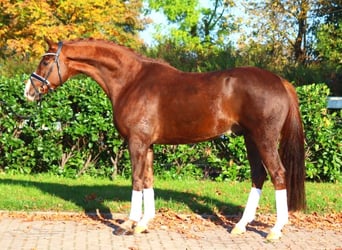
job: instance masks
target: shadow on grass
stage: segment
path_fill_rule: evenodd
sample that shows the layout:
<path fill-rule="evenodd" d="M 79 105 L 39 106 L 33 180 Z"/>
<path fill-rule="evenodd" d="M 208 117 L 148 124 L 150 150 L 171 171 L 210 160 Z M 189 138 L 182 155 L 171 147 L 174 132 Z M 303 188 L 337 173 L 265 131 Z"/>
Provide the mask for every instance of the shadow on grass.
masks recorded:
<path fill-rule="evenodd" d="M 123 186 L 115 185 L 115 183 L 108 185 L 86 185 L 72 186 L 56 183 L 51 183 L 23 180 L 1 179 L 2 183 L 10 185 L 17 185 L 32 188 L 36 188 L 49 195 L 59 197 L 66 201 L 71 202 L 82 209 L 89 217 L 97 220 L 108 219 L 114 219 L 110 216 L 112 215 L 111 210 L 108 206 L 104 204 L 104 201 L 119 202 L 130 202 L 132 189 L 131 186 Z M 161 199 L 167 201 L 171 200 L 174 202 L 182 203 L 188 206 L 194 213 L 203 214 L 215 215 L 217 211 L 213 211 L 213 208 L 217 208 L 222 214 L 236 214 L 242 211 L 241 206 L 230 203 L 223 202 L 212 197 L 202 196 L 197 195 L 188 191 L 184 192 L 166 189 L 155 188 L 156 199 Z M 115 230 L 116 225 L 106 222 L 103 222 Z"/>

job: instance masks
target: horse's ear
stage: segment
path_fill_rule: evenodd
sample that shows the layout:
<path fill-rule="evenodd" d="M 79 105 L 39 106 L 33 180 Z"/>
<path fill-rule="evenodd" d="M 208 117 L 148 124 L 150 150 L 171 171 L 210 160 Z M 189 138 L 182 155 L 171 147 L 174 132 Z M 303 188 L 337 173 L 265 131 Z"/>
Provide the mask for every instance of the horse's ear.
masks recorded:
<path fill-rule="evenodd" d="M 45 37 L 44 39 L 47 44 L 48 44 L 49 48 L 51 48 L 52 47 L 54 43 L 49 39 Z"/>

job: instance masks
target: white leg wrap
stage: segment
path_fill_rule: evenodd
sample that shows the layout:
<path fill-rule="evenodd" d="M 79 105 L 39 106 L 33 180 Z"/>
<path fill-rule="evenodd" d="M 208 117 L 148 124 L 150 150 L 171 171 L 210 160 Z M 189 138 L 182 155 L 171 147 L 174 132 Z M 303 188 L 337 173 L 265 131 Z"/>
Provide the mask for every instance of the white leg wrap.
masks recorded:
<path fill-rule="evenodd" d="M 136 221 L 140 221 L 142 214 L 142 195 L 143 195 L 142 191 L 137 191 L 133 190 L 132 192 L 131 203 L 131 208 L 130 212 L 129 219 L 138 222 Z"/>
<path fill-rule="evenodd" d="M 241 229 L 245 229 L 246 225 L 254 220 L 256 212 L 262 191 L 263 190 L 259 189 L 253 187 L 250 192 L 248 199 L 243 215 L 241 219 L 241 220 L 235 225 Z"/>
<path fill-rule="evenodd" d="M 287 197 L 287 193 L 286 189 L 282 190 L 276 190 L 275 194 L 276 196 L 276 204 L 277 218 L 275 226 L 271 229 L 272 231 L 276 233 L 280 233 L 285 224 L 289 223 L 288 222 L 288 210 Z"/>
<path fill-rule="evenodd" d="M 155 217 L 155 203 L 154 194 L 154 190 L 153 188 L 143 189 L 144 210 L 144 214 L 142 219 L 143 220 L 139 221 L 138 225 L 145 226 L 147 226 L 149 220 Z"/>

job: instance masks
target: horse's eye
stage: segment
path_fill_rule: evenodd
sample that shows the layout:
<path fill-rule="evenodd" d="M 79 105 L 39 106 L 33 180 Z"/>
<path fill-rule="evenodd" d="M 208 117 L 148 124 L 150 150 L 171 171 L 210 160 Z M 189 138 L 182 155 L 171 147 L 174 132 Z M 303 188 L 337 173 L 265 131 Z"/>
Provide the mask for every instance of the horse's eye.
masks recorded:
<path fill-rule="evenodd" d="M 50 63 L 48 61 L 44 61 L 41 63 L 45 66 L 46 66 Z"/>

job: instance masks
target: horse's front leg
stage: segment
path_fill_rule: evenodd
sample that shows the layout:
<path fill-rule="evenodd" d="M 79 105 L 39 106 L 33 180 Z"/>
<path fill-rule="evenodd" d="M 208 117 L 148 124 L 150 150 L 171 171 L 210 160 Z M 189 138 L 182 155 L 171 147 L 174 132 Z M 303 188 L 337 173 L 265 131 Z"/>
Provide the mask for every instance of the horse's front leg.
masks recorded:
<path fill-rule="evenodd" d="M 122 229 L 124 229 L 125 233 L 130 233 L 134 228 L 134 233 L 140 233 L 146 231 L 148 227 L 148 222 L 154 217 L 155 213 L 155 206 L 153 184 L 153 151 L 152 146 L 147 145 L 140 140 L 129 140 L 129 150 L 131 159 L 132 167 L 132 187 L 133 187 L 131 199 L 131 208 L 129 216 L 129 220 L 122 225 Z M 142 211 L 142 207 L 144 207 L 144 214 Z"/>
<path fill-rule="evenodd" d="M 143 173 L 144 173 L 143 182 L 143 193 L 142 191 L 143 198 L 144 210 L 143 217 L 138 222 L 134 230 L 135 233 L 140 233 L 146 231 L 148 227 L 148 222 L 155 217 L 155 201 L 154 197 L 153 180 L 153 150 L 152 146 L 148 149 L 147 153 L 144 170 Z M 133 183 L 133 193 L 135 189 L 135 188 Z"/>

